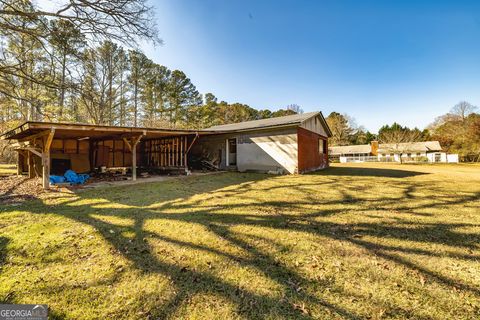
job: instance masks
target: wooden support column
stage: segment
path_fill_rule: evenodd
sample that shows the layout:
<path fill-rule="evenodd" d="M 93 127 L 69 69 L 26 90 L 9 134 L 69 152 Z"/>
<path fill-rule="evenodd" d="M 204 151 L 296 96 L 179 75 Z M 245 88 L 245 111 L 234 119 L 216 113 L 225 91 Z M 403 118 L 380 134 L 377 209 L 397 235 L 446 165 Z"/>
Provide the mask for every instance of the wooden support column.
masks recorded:
<path fill-rule="evenodd" d="M 143 136 L 144 135 L 138 135 L 140 136 L 133 137 L 129 139 L 125 138 L 123 138 L 123 140 L 132 154 L 132 180 L 135 181 L 137 176 L 136 172 L 137 166 L 136 151 L 136 147 L 138 143 Z"/>
<path fill-rule="evenodd" d="M 199 136 L 198 132 L 197 132 L 191 143 L 187 147 L 188 142 L 186 141 L 188 140 L 186 136 L 185 139 L 185 155 L 184 162 L 185 170 L 187 173 L 188 169 L 188 153 L 198 138 Z"/>
<path fill-rule="evenodd" d="M 28 177 L 30 178 L 34 178 L 35 176 L 34 164 L 33 160 L 33 156 L 32 152 L 31 152 L 27 150 L 26 153 L 27 157 L 28 173 Z"/>
<path fill-rule="evenodd" d="M 23 170 L 23 158 L 22 151 L 18 150 L 17 153 L 17 176 L 20 176 L 22 174 Z"/>
<path fill-rule="evenodd" d="M 48 152 L 44 152 L 42 155 L 42 183 L 43 187 L 45 190 L 49 189 L 50 168 L 50 153 Z"/>
<path fill-rule="evenodd" d="M 55 129 L 53 128 L 52 128 L 49 133 L 44 140 L 43 147 L 43 151 L 41 156 L 42 160 L 42 169 L 43 167 L 42 174 L 43 188 L 47 190 L 48 188 L 49 190 L 50 168 L 50 147 L 55 133 Z"/>

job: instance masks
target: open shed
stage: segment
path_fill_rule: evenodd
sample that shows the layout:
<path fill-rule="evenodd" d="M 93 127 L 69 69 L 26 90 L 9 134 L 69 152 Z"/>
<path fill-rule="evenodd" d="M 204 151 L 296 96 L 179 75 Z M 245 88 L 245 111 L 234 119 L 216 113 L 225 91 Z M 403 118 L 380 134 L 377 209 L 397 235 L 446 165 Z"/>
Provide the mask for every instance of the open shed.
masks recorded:
<path fill-rule="evenodd" d="M 113 126 L 82 124 L 42 122 L 33 122 L 29 121 L 2 135 L 3 139 L 16 140 L 13 146 L 18 153 L 18 174 L 27 173 L 29 177 L 42 176 L 44 188 L 48 188 L 50 173 L 58 174 L 70 169 L 80 172 L 89 172 L 96 168 L 104 167 L 109 168 L 130 167 L 132 172 L 132 179 L 136 180 L 137 166 L 152 168 L 186 170 L 189 151 L 199 135 L 208 133 L 208 131 L 185 130 Z"/>

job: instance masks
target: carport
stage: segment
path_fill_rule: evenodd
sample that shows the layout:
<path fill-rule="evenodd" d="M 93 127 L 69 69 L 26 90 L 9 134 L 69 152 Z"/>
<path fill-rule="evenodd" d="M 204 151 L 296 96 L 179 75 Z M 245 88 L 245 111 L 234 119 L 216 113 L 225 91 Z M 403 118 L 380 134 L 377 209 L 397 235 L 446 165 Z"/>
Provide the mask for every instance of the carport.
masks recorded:
<path fill-rule="evenodd" d="M 13 145 L 18 154 L 18 174 L 27 173 L 29 177 L 42 176 L 43 188 L 48 189 L 51 171 L 57 172 L 66 169 L 72 169 L 78 172 L 90 172 L 100 167 L 113 168 L 131 168 L 132 180 L 137 180 L 137 166 L 148 168 L 158 168 L 164 170 L 187 170 L 187 161 L 189 152 L 199 135 L 208 133 L 208 131 L 147 128 L 65 123 L 33 122 L 29 121 L 2 135 L 1 138 L 8 140 L 17 140 Z"/>

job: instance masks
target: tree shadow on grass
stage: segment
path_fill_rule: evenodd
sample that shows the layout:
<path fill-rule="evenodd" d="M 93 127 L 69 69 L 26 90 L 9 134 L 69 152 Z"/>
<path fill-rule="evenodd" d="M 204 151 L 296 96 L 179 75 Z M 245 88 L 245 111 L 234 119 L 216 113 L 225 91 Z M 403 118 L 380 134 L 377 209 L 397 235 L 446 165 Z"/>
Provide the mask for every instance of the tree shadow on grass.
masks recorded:
<path fill-rule="evenodd" d="M 0 271 L 1 273 L 5 264 L 8 253 L 7 247 L 10 240 L 9 238 L 2 236 L 0 236 Z M 13 292 L 9 292 L 4 296 L 0 296 L 0 304 L 7 304 L 12 303 L 15 297 Z"/>
<path fill-rule="evenodd" d="M 292 205 L 290 201 L 266 201 L 264 205 L 275 208 L 279 211 L 266 214 L 249 213 L 249 205 L 228 202 L 229 197 L 256 198 L 246 194 L 253 190 L 260 192 L 272 191 L 271 187 L 260 188 L 256 183 L 264 179 L 276 179 L 263 175 L 241 175 L 232 180 L 230 176 L 215 175 L 207 179 L 199 178 L 178 183 L 137 186 L 139 193 L 155 191 L 144 199 L 128 199 L 129 188 L 117 188 L 116 192 L 86 193 L 79 194 L 80 199 L 69 200 L 51 207 L 39 204 L 28 209 L 39 214 L 57 214 L 92 227 L 138 270 L 148 274 L 153 273 L 165 275 L 172 279 L 176 294 L 167 301 L 150 310 L 150 317 L 165 318 L 170 316 L 197 294 L 216 294 L 233 303 L 238 314 L 249 319 L 259 319 L 273 316 L 284 319 L 297 318 L 315 318 L 308 308 L 313 306 L 345 319 L 355 319 L 363 317 L 347 308 L 323 299 L 303 288 L 308 286 L 310 280 L 278 259 L 273 254 L 254 245 L 233 229 L 238 226 L 264 227 L 282 231 L 292 231 L 349 243 L 362 248 L 371 254 L 420 273 L 432 281 L 448 287 L 458 288 L 480 296 L 480 288 L 447 276 L 399 256 L 398 253 L 411 253 L 429 256 L 440 256 L 434 252 L 427 250 L 411 250 L 403 247 L 380 245 L 367 239 L 372 238 L 393 239 L 406 242 L 412 241 L 430 244 L 439 244 L 478 250 L 480 235 L 460 233 L 455 229 L 471 225 L 459 223 L 443 223 L 435 224 L 419 223 L 417 228 L 386 225 L 377 222 L 365 223 L 338 223 L 315 220 L 316 214 L 300 216 L 284 212 Z M 202 271 L 163 259 L 157 252 L 157 247 L 151 244 L 154 239 L 203 253 L 213 254 L 245 267 L 252 268 L 281 287 L 283 292 L 282 300 L 258 293 L 227 281 L 213 272 Z M 186 237 L 180 240 L 146 229 L 145 223 L 151 220 L 184 223 L 201 226 L 216 237 L 247 254 L 246 256 L 225 252 L 214 246 L 194 243 Z M 124 227 L 99 219 L 103 215 L 134 219 L 134 224 L 128 229 L 134 233 L 134 238 L 123 236 Z M 102 206 L 85 201 L 99 198 L 109 203 L 122 203 L 127 206 L 113 209 L 105 206 L 105 202 L 101 202 Z M 396 307 L 395 314 L 423 319 L 421 315 Z M 366 199 L 358 199 L 348 193 L 343 193 L 344 200 L 360 203 Z M 355 298 L 352 294 L 334 286 L 333 290 L 349 299 Z M 478 198 L 478 193 L 472 196 L 459 197 L 454 201 L 458 203 Z M 455 259 L 474 260 L 479 256 L 471 255 L 454 255 Z M 414 188 L 406 185 L 403 196 L 414 197 Z M 434 208 L 452 204 L 452 200 L 446 200 L 430 206 Z M 343 214 L 341 209 L 330 209 L 329 215 Z M 384 204 L 398 202 L 397 198 L 382 199 Z M 215 199 L 221 201 L 213 205 L 204 204 L 209 200 Z M 288 186 L 301 190 L 302 184 Z M 163 193 L 154 194 L 159 185 Z M 200 193 L 203 197 L 193 198 Z M 160 203 L 152 203 L 155 198 Z"/>
<path fill-rule="evenodd" d="M 324 170 L 315 172 L 308 174 L 315 175 L 340 176 L 357 176 L 374 177 L 397 178 L 402 178 L 411 177 L 428 174 L 428 173 L 417 171 L 386 168 L 380 168 L 358 167 L 329 167 Z"/>

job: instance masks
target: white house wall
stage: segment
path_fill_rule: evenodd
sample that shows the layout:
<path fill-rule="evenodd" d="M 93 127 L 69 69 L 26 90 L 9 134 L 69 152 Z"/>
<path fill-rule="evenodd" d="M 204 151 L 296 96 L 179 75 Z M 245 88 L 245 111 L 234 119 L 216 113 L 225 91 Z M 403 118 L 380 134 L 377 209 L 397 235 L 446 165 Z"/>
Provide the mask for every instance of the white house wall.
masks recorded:
<path fill-rule="evenodd" d="M 237 167 L 239 171 L 273 171 L 295 173 L 298 167 L 298 150 L 296 129 L 292 132 L 287 131 L 281 132 L 275 132 L 258 134 L 251 134 L 241 135 L 237 141 Z"/>
<path fill-rule="evenodd" d="M 459 162 L 459 158 L 458 154 L 447 154 L 447 162 L 450 163 L 457 163 Z"/>
<path fill-rule="evenodd" d="M 296 173 L 298 169 L 297 127 L 284 128 L 252 131 L 201 137 L 191 150 L 191 156 L 199 156 L 207 154 L 214 157 L 221 153 L 222 162 L 218 165 L 222 169 L 233 168 L 226 165 L 226 141 L 233 138 L 237 138 L 237 163 L 236 167 L 238 171 L 252 171 L 269 172 L 269 171 L 289 173 Z"/>

